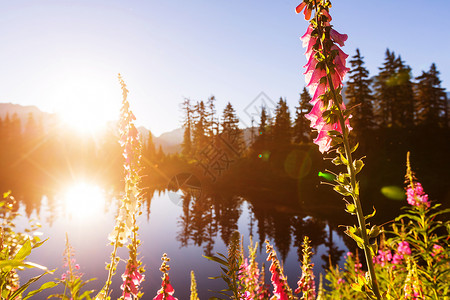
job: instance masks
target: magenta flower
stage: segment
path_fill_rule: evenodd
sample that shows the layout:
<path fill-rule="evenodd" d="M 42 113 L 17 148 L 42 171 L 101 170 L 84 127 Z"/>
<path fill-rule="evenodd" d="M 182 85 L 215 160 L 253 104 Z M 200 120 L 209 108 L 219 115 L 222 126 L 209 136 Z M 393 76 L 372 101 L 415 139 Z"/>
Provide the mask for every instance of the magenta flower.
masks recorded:
<path fill-rule="evenodd" d="M 329 95 L 324 99 L 326 93 L 331 91 L 331 84 L 335 91 L 342 86 L 342 82 L 346 74 L 350 69 L 346 67 L 346 60 L 348 56 L 335 44 L 331 45 L 329 56 L 333 51 L 335 54 L 333 61 L 334 66 L 326 66 L 324 62 L 319 62 L 315 54 L 323 50 L 321 44 L 318 49 L 313 48 L 317 43 L 317 38 L 313 34 L 316 29 L 310 24 L 301 39 L 306 50 L 305 54 L 308 62 L 304 67 L 306 70 L 304 74 L 305 76 L 306 85 L 313 96 L 310 102 L 313 106 L 312 110 L 305 117 L 311 122 L 310 126 L 318 131 L 318 135 L 314 141 L 319 146 L 319 150 L 323 153 L 329 150 L 331 146 L 332 139 L 328 134 L 329 131 L 334 130 L 342 133 L 342 129 L 339 122 L 333 123 L 327 123 L 323 116 L 323 112 L 334 104 Z M 331 42 L 336 43 L 342 46 L 347 39 L 347 35 L 341 34 L 332 28 L 330 31 Z M 342 111 L 346 109 L 345 105 L 342 103 L 338 106 Z M 324 10 L 321 13 L 326 16 L 329 21 L 329 13 Z M 345 122 L 348 130 L 352 130 L 347 119 Z M 326 106 L 323 100 L 328 100 Z M 330 73 L 327 76 L 327 67 Z"/>
<path fill-rule="evenodd" d="M 402 255 L 410 255 L 411 253 L 410 246 L 409 248 L 409 243 L 405 241 L 403 241 L 399 243 L 398 247 L 397 252 Z"/>
<path fill-rule="evenodd" d="M 162 282 L 161 289 L 157 291 L 157 296 L 154 297 L 153 300 L 178 300 L 178 299 L 172 296 L 174 292 L 174 289 L 170 283 L 169 276 L 168 274 L 164 274 L 164 276 Z"/>
<path fill-rule="evenodd" d="M 388 250 L 382 251 L 384 250 L 379 250 L 377 256 L 373 258 L 374 262 L 375 263 L 380 264 L 383 268 L 386 264 L 386 263 L 391 261 L 393 257 L 391 251 L 387 249 Z"/>
<path fill-rule="evenodd" d="M 434 257 L 438 255 L 438 256 L 443 252 L 444 248 L 441 246 L 437 244 L 434 244 L 433 246 L 433 250 L 431 254 Z"/>
<path fill-rule="evenodd" d="M 301 268 L 303 269 L 301 278 L 300 279 L 297 284 L 298 284 L 298 288 L 295 291 L 296 294 L 303 292 L 308 292 L 307 294 L 308 296 L 306 300 L 314 300 L 316 297 L 316 289 L 315 285 L 314 276 L 312 269 L 307 269 Z"/>
<path fill-rule="evenodd" d="M 307 7 L 305 2 L 303 2 L 297 6 L 296 9 L 295 8 L 297 14 L 303 11 L 305 18 L 305 20 L 309 20 L 311 16 L 312 10 Z"/>
<path fill-rule="evenodd" d="M 123 293 L 122 295 L 125 300 L 130 300 L 134 299 L 130 296 L 132 295 L 135 297 L 138 295 L 139 291 L 139 287 L 141 283 L 144 279 L 145 275 L 140 274 L 139 269 L 138 271 L 138 266 L 133 263 L 129 262 L 128 263 L 125 272 L 122 276 L 123 281 L 124 281 L 122 285 L 121 286 L 122 291 L 123 289 Z"/>
<path fill-rule="evenodd" d="M 418 182 L 417 182 L 413 184 L 414 188 L 410 186 L 408 186 L 406 193 L 407 197 L 407 201 L 410 205 L 420 207 L 418 206 L 424 205 L 428 208 L 430 207 L 430 203 L 428 199 L 428 195 L 424 193 L 424 191 L 422 185 Z"/>
<path fill-rule="evenodd" d="M 395 253 L 392 260 L 392 264 L 396 264 L 395 265 L 402 263 L 403 257 L 403 255 L 399 254 L 396 253 L 396 255 Z"/>

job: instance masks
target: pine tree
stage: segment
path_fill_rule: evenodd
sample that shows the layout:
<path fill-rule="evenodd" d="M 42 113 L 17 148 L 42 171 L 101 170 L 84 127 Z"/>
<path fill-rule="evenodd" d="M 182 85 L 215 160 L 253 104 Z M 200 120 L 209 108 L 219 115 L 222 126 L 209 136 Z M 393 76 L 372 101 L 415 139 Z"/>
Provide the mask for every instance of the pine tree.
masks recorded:
<path fill-rule="evenodd" d="M 395 99 L 395 54 L 388 49 L 386 51 L 385 61 L 380 69 L 380 73 L 376 76 L 375 80 L 376 102 L 376 110 L 377 116 L 379 120 L 378 122 L 381 127 L 388 127 L 392 126 L 392 106 Z"/>
<path fill-rule="evenodd" d="M 207 130 L 207 135 L 211 137 L 218 133 L 219 129 L 219 125 L 216 119 L 215 101 L 216 101 L 215 97 L 211 96 L 207 101 L 206 106 L 207 110 L 206 115 L 207 126 L 206 124 Z"/>
<path fill-rule="evenodd" d="M 237 117 L 234 109 L 230 102 L 228 102 L 223 112 L 221 123 L 222 130 L 221 132 L 229 141 L 233 146 L 239 153 L 243 148 L 243 143 L 242 130 L 238 127 L 239 121 Z"/>
<path fill-rule="evenodd" d="M 281 145 L 287 145 L 291 143 L 292 137 L 292 133 L 290 113 L 287 105 L 287 101 L 280 98 L 275 111 L 275 120 L 273 130 L 273 138 L 274 144 L 278 146 Z"/>
<path fill-rule="evenodd" d="M 207 134 L 207 117 L 205 105 L 203 101 L 199 101 L 195 106 L 194 111 L 193 136 L 193 140 L 194 152 L 200 151 L 206 147 L 208 141 Z"/>
<path fill-rule="evenodd" d="M 309 121 L 304 116 L 311 110 L 313 106 L 309 102 L 311 101 L 311 97 L 305 86 L 301 95 L 300 93 L 299 105 L 296 109 L 296 115 L 294 123 L 293 131 L 294 141 L 296 143 L 308 143 L 311 139 L 311 129 L 309 125 Z"/>
<path fill-rule="evenodd" d="M 149 131 L 147 141 L 145 144 L 144 152 L 143 155 L 146 162 L 152 163 L 155 161 L 156 155 L 156 150 L 155 145 L 153 141 L 153 136 L 150 130 Z"/>
<path fill-rule="evenodd" d="M 423 71 L 421 75 L 416 78 L 417 82 L 415 87 L 415 91 L 417 102 L 416 117 L 416 121 L 418 125 L 430 127 L 448 127 L 448 115 L 447 98 L 444 90 L 441 86 L 441 81 L 439 78 L 439 70 L 438 72 L 436 66 L 433 62 L 428 72 Z"/>
<path fill-rule="evenodd" d="M 371 81 L 369 78 L 369 71 L 364 66 L 364 57 L 361 56 L 359 49 L 356 49 L 356 54 L 350 59 L 351 69 L 349 72 L 349 79 L 347 83 L 347 88 L 345 92 L 348 103 L 348 107 L 352 108 L 352 125 L 357 132 L 362 132 L 374 128 L 375 124 L 373 106 L 373 102 L 374 98 L 370 89 Z"/>
<path fill-rule="evenodd" d="M 414 102 L 411 78 L 411 68 L 403 63 L 400 56 L 396 59 L 394 51 L 392 53 L 387 49 L 385 61 L 380 69 L 380 72 L 375 81 L 377 112 L 378 117 L 381 119 L 380 124 L 383 127 L 390 127 L 405 128 L 413 125 Z"/>
<path fill-rule="evenodd" d="M 182 152 L 183 154 L 189 156 L 192 152 L 192 142 L 191 135 L 193 124 L 193 113 L 192 108 L 190 102 L 190 100 L 186 98 L 182 104 L 182 109 L 184 113 L 185 116 L 183 121 L 184 135 L 183 134 Z"/>
<path fill-rule="evenodd" d="M 413 84 L 411 80 L 411 68 L 405 64 L 399 55 L 395 62 L 396 75 L 395 79 L 396 87 L 395 91 L 396 93 L 392 108 L 393 120 L 393 125 L 398 128 L 406 128 L 414 126 L 414 101 Z"/>

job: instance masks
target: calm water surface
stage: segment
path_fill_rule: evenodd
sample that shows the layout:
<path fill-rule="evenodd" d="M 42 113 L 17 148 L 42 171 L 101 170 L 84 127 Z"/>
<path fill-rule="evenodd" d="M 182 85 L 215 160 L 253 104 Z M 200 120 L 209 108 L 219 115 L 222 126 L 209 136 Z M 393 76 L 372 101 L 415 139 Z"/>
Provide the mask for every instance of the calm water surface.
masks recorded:
<path fill-rule="evenodd" d="M 226 253 L 226 246 L 224 241 L 235 228 L 244 236 L 244 246 L 248 247 L 250 234 L 254 236 L 254 240 L 259 242 L 261 231 L 275 245 L 280 258 L 280 250 L 285 255 L 284 266 L 291 287 L 295 288 L 297 280 L 301 274 L 298 253 L 298 241 L 305 232 L 313 240 L 319 241 L 315 248 L 314 264 L 316 276 L 321 272 L 330 251 L 338 252 L 337 257 L 343 259 L 341 254 L 348 251 L 341 236 L 329 228 L 326 221 L 316 219 L 310 216 L 287 213 L 282 209 L 277 212 L 278 221 L 272 216 L 268 215 L 263 224 L 258 224 L 253 205 L 244 198 L 234 196 L 233 205 L 228 212 L 225 203 L 221 210 L 213 209 L 208 213 L 202 212 L 199 217 L 202 224 L 199 229 L 198 217 L 191 225 L 185 219 L 195 219 L 195 213 L 200 209 L 214 205 L 209 202 L 202 204 L 191 202 L 189 217 L 186 217 L 187 206 L 177 205 L 172 191 L 155 192 L 150 203 L 150 214 L 146 214 L 145 210 L 138 220 L 140 228 L 139 233 L 142 244 L 139 249 L 141 258 L 146 269 L 143 285 L 144 299 L 152 299 L 161 285 L 160 259 L 163 253 L 167 253 L 171 260 L 170 279 L 178 299 L 189 299 L 190 283 L 190 271 L 195 270 L 200 299 L 207 299 L 215 294 L 208 290 L 219 290 L 225 287 L 223 281 L 207 279 L 219 275 L 219 265 L 202 257 L 204 251 Z M 53 275 L 46 275 L 47 280 L 59 277 L 65 272 L 63 265 L 63 256 L 66 232 L 75 251 L 75 258 L 85 279 L 96 277 L 97 280 L 88 284 L 85 288 L 100 290 L 108 276 L 105 267 L 112 249 L 106 238 L 113 228 L 117 200 L 93 184 L 76 185 L 67 187 L 58 195 L 51 199 L 44 197 L 40 206 L 27 219 L 24 204 L 18 209 L 22 216 L 17 219 L 18 229 L 26 228 L 29 219 L 40 221 L 42 226 L 39 231 L 43 233 L 43 238 L 50 238 L 42 247 L 34 250 L 30 257 L 30 261 L 41 264 L 51 269 L 57 269 Z M 120 286 L 122 282 L 120 277 L 126 264 L 122 261 L 113 280 L 112 299 L 118 298 L 121 294 Z M 262 247 L 257 261 L 270 265 L 266 261 L 265 247 Z M 27 277 L 39 274 L 35 270 L 23 272 L 22 283 Z M 35 299 L 45 299 L 47 295 L 63 291 L 55 289 L 54 291 L 39 295 Z M 126 259 L 127 255 L 126 249 L 121 249 L 119 256 Z M 294 222 L 300 222 L 301 232 L 296 232 Z M 269 207 L 265 214 L 269 214 L 276 209 Z"/>

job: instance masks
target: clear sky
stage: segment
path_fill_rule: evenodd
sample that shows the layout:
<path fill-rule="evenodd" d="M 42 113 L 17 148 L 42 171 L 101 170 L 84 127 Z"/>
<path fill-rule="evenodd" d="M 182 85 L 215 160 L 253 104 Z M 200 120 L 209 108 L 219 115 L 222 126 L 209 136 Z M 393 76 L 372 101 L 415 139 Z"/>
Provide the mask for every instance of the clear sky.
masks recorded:
<path fill-rule="evenodd" d="M 195 100 L 205 100 L 212 94 L 218 99 L 217 108 L 220 113 L 228 101 L 234 105 L 240 118 L 249 124 L 248 107 L 261 91 L 274 101 L 282 97 L 287 99 L 292 115 L 304 82 L 302 66 L 306 63 L 299 38 L 305 31 L 307 24 L 302 15 L 296 15 L 294 10 L 300 0 L 176 0 L 122 0 L 81 0 L 77 1 L 55 0 L 0 0 L 0 102 L 10 102 L 25 105 L 35 105 L 45 111 L 70 113 L 74 116 L 83 113 L 113 119 L 118 117 L 121 95 L 116 73 L 122 73 L 130 91 L 129 99 L 139 125 L 144 125 L 157 135 L 180 126 L 181 113 L 179 105 L 185 97 Z M 429 69 L 432 62 L 436 63 L 445 88 L 450 89 L 450 22 L 448 16 L 450 0 L 425 1 L 411 0 L 334 0 L 331 12 L 335 29 L 350 36 L 343 50 L 352 56 L 359 47 L 371 75 L 376 74 L 384 59 L 386 47 L 391 49 L 412 67 L 414 77 Z"/>

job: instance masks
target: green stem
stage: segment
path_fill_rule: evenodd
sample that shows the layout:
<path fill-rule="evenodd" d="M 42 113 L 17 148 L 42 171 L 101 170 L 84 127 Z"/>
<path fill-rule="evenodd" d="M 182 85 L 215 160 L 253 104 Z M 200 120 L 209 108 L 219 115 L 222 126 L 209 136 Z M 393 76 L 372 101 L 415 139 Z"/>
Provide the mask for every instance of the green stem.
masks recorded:
<path fill-rule="evenodd" d="M 327 63 L 328 59 L 322 39 L 322 34 L 324 31 L 319 20 L 319 9 L 316 0 L 314 3 L 316 9 L 316 13 L 315 17 L 317 26 L 320 33 L 319 37 L 322 47 L 324 59 L 327 70 L 327 78 L 332 95 L 334 103 L 338 110 L 339 121 L 342 131 L 345 154 L 347 161 L 347 168 L 350 175 L 351 183 L 351 189 L 352 196 L 356 210 L 356 213 L 364 245 L 364 252 L 372 287 L 371 288 L 377 299 L 381 300 L 378 284 L 372 259 L 370 244 L 366 229 L 366 224 L 362 208 L 361 202 L 359 198 L 359 192 L 357 193 L 356 171 L 354 166 L 349 143 L 348 130 L 345 124 L 345 118 L 340 106 L 341 103 L 338 99 L 337 94 L 332 82 L 331 74 L 332 68 L 329 67 Z"/>
<path fill-rule="evenodd" d="M 370 278 L 372 286 L 372 290 L 378 299 L 382 299 L 379 291 L 378 284 L 375 273 L 369 240 L 366 229 L 366 224 L 359 195 L 356 191 L 357 187 L 356 177 L 356 173 L 352 157 L 348 134 L 349 134 L 348 130 L 345 124 L 344 116 L 339 104 L 337 97 L 336 92 L 333 85 L 330 73 L 328 68 L 327 76 L 330 88 L 332 92 L 334 102 L 338 109 L 339 113 L 339 122 L 342 130 L 343 136 L 343 141 L 346 158 L 348 162 L 347 167 L 348 171 L 350 175 L 352 192 L 352 196 L 356 209 L 356 213 L 362 237 L 364 244 L 364 249 L 365 257 L 368 268 Z"/>

